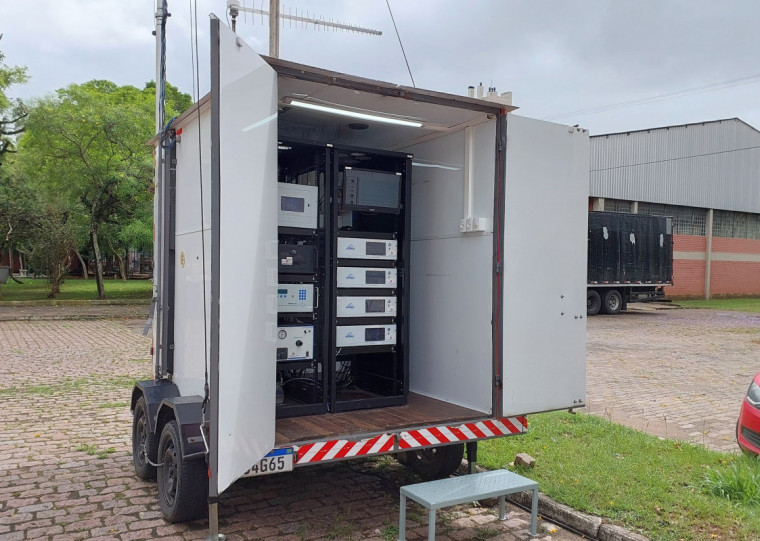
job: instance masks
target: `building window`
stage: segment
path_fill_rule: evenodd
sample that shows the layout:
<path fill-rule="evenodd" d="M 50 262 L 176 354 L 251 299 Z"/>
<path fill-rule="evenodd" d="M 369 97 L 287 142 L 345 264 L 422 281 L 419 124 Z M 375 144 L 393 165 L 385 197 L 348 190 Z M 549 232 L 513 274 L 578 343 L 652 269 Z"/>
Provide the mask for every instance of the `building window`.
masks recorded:
<path fill-rule="evenodd" d="M 638 213 L 643 214 L 673 217 L 673 223 L 674 233 L 682 235 L 706 236 L 706 220 L 707 210 L 702 208 L 639 202 Z"/>
<path fill-rule="evenodd" d="M 713 236 L 719 237 L 753 239 L 760 239 L 760 214 L 747 213 L 728 211 L 714 210 L 713 217 Z"/>
<path fill-rule="evenodd" d="M 616 199 L 609 199 L 605 198 L 604 203 L 604 212 L 632 213 L 632 207 L 633 205 L 631 201 L 620 200 Z"/>

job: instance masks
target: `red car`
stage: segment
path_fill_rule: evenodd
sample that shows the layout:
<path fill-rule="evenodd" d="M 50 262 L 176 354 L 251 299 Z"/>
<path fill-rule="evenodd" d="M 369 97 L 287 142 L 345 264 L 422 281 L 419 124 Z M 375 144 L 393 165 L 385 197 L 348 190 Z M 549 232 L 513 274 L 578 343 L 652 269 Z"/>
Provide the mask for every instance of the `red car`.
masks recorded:
<path fill-rule="evenodd" d="M 760 372 L 754 376 L 754 377 L 743 402 L 738 421 L 736 430 L 737 442 L 743 451 L 757 455 L 760 455 Z"/>

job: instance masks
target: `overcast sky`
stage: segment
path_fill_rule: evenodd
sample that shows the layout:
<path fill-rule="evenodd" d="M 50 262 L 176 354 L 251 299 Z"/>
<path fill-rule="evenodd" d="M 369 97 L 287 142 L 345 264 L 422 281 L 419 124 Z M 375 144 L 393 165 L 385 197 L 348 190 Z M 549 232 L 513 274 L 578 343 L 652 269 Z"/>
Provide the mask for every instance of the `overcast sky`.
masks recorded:
<path fill-rule="evenodd" d="M 519 114 L 587 127 L 596 134 L 737 117 L 760 129 L 760 1 L 651 0 L 524 0 L 389 0 L 417 87 L 465 95 L 468 84 L 495 85 L 500 93 L 510 89 Z M 155 77 L 154 0 L 0 0 L 0 45 L 7 65 L 26 65 L 32 78 L 28 84 L 11 89 L 10 96 L 25 98 L 44 95 L 69 84 L 101 78 L 141 87 Z M 383 36 L 317 31 L 286 22 L 281 32 L 280 56 L 285 59 L 337 71 L 411 86 L 411 82 L 385 0 L 292 0 L 281 7 L 283 13 L 305 13 L 381 30 Z M 190 0 L 168 0 L 171 16 L 167 26 L 168 80 L 186 92 L 192 93 Z M 226 0 L 198 0 L 201 96 L 209 90 L 209 12 L 225 20 Z M 268 53 L 268 21 L 240 14 L 237 32 L 258 52 Z M 677 96 L 633 106 L 630 102 L 673 94 Z M 244 5 L 268 8 L 268 0 L 241 1 Z M 594 108 L 606 108 L 594 114 L 580 114 Z"/>

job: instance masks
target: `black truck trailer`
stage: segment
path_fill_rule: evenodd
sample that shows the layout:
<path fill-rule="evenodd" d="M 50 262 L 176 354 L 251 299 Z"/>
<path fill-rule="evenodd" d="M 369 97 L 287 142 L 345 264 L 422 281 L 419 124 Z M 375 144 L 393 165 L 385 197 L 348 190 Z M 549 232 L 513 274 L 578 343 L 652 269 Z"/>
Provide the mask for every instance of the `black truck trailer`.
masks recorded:
<path fill-rule="evenodd" d="M 673 285 L 673 230 L 671 217 L 605 212 L 590 212 L 588 222 L 587 310 L 588 316 L 603 313 L 614 315 L 626 309 L 629 302 L 646 302 L 665 297 L 664 287 Z"/>

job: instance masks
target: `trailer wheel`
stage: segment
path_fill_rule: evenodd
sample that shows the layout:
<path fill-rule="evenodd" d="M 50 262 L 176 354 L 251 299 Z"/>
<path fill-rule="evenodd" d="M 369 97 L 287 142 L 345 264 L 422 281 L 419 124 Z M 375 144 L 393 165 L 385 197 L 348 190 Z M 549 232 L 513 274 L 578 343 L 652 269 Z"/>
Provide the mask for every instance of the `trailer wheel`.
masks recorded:
<path fill-rule="evenodd" d="M 404 453 L 404 458 L 400 460 L 403 464 L 422 477 L 426 479 L 438 479 L 447 477 L 456 471 L 460 466 L 464 453 L 464 443 L 417 450 Z"/>
<path fill-rule="evenodd" d="M 203 516 L 207 502 L 208 480 L 206 474 L 206 465 L 204 460 L 187 460 L 182 455 L 180 434 L 177 422 L 173 420 L 167 423 L 162 430 L 159 446 L 158 492 L 160 508 L 165 519 L 169 522 L 182 522 L 192 520 Z"/>
<path fill-rule="evenodd" d="M 146 403 L 144 397 L 141 396 L 136 402 L 134 410 L 132 428 L 132 442 L 133 464 L 136 475 L 143 480 L 150 480 L 156 478 L 156 467 L 151 465 L 150 462 L 156 463 L 157 457 L 158 439 L 156 435 L 151 432 L 147 416 L 148 412 Z"/>
<path fill-rule="evenodd" d="M 605 313 L 611 315 L 615 315 L 619 314 L 622 308 L 622 298 L 620 293 L 616 290 L 613 289 L 605 292 L 603 300 L 603 305 Z"/>
<path fill-rule="evenodd" d="M 599 294 L 596 290 L 587 290 L 587 316 L 594 316 L 598 314 L 601 308 L 602 303 L 601 298 Z"/>

